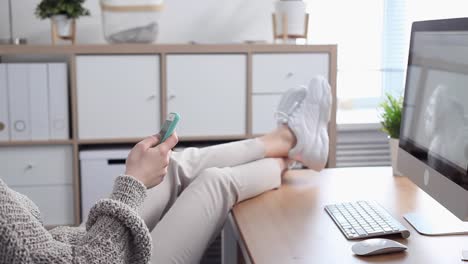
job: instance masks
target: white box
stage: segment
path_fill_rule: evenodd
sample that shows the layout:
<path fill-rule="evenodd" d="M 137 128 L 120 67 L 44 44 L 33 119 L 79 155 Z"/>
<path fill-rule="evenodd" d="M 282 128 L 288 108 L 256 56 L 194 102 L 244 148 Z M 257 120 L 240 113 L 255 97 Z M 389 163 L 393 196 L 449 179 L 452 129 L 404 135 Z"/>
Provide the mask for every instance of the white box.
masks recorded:
<path fill-rule="evenodd" d="M 0 141 L 9 141 L 10 139 L 10 134 L 9 129 L 10 131 L 9 112 L 8 100 L 7 85 L 7 72 L 6 65 L 4 64 L 0 64 Z"/>
<path fill-rule="evenodd" d="M 62 140 L 69 139 L 69 106 L 67 69 L 67 65 L 64 63 L 49 63 L 48 66 L 49 92 L 49 115 L 50 135 L 50 139 Z"/>
<path fill-rule="evenodd" d="M 49 108 L 48 99 L 49 95 L 48 90 L 47 64 L 35 64 L 30 64 L 28 68 L 29 68 L 28 87 L 29 91 L 30 112 L 31 132 L 31 140 L 49 140 Z"/>
<path fill-rule="evenodd" d="M 137 1 L 131 0 L 123 0 L 118 1 L 112 0 L 101 0 L 100 3 L 101 7 L 103 35 L 108 43 L 153 43 L 156 39 L 158 35 L 160 26 L 158 24 L 162 14 L 163 0 L 141 0 Z M 145 10 L 135 9 L 134 8 L 136 6 L 144 7 Z"/>
<path fill-rule="evenodd" d="M 90 210 L 99 199 L 106 198 L 111 194 L 113 187 L 115 178 L 125 172 L 125 161 L 131 149 L 112 150 L 98 150 L 80 151 L 80 158 L 81 184 L 81 198 L 82 218 L 82 222 L 86 221 Z"/>
<path fill-rule="evenodd" d="M 30 115 L 29 92 L 28 85 L 29 87 L 28 76 L 28 64 L 8 64 L 7 66 L 9 103 L 10 121 L 10 134 L 11 140 L 31 140 Z"/>

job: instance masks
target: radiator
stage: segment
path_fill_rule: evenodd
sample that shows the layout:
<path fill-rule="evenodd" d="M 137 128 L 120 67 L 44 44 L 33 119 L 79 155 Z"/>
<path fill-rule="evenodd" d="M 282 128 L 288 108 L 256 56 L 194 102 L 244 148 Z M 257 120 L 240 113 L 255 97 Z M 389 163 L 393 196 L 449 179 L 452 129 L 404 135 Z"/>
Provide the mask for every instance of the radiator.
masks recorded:
<path fill-rule="evenodd" d="M 347 126 L 339 125 L 337 129 L 336 162 L 338 167 L 348 167 L 371 166 L 390 166 L 391 164 L 390 151 L 387 134 L 381 131 L 379 125 L 357 125 Z"/>

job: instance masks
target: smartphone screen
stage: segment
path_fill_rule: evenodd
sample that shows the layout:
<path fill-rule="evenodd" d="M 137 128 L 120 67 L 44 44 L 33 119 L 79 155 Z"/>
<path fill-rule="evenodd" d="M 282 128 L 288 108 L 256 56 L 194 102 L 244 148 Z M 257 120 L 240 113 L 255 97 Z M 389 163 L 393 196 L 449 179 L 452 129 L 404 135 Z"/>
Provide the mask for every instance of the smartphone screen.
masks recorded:
<path fill-rule="evenodd" d="M 180 118 L 179 114 L 175 113 L 170 113 L 167 118 L 163 124 L 161 129 L 159 133 L 160 139 L 160 143 L 164 142 L 167 138 L 171 136 L 174 131 L 177 124 Z"/>
<path fill-rule="evenodd" d="M 165 137 L 166 134 L 172 122 L 173 121 L 167 120 L 163 123 L 163 125 L 159 133 L 159 139 L 161 140 L 161 144 L 164 141 Z"/>

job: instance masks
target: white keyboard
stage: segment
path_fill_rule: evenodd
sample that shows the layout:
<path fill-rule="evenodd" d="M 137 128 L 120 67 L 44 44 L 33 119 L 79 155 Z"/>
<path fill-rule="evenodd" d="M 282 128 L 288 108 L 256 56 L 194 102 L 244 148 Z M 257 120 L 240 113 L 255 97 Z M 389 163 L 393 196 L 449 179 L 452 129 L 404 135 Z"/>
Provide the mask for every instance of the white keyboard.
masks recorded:
<path fill-rule="evenodd" d="M 377 202 L 371 201 L 358 201 L 354 202 L 351 202 L 335 204 L 325 206 L 326 211 L 340 229 L 347 239 L 359 239 L 363 238 L 394 234 L 401 234 L 402 237 L 406 238 L 410 236 L 410 232 L 398 221 L 394 218 L 381 206 Z"/>

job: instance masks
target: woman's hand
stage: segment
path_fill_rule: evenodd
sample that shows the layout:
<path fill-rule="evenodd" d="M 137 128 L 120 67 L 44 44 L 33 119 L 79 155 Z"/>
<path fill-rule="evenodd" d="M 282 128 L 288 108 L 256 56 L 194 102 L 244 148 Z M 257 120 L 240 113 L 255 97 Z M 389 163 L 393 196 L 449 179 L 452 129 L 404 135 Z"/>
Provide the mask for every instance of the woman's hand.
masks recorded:
<path fill-rule="evenodd" d="M 167 173 L 167 166 L 168 166 L 172 148 L 177 144 L 178 140 L 176 132 L 174 132 L 166 141 L 158 145 L 159 139 L 156 135 L 146 138 L 135 145 L 129 154 L 126 163 L 126 174 L 134 177 L 143 183 L 147 188 L 151 188 L 161 183 L 164 177 Z"/>

